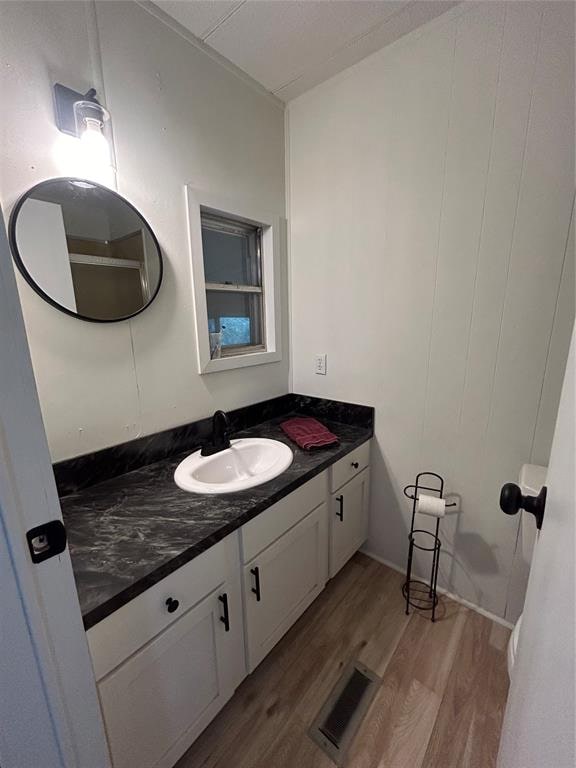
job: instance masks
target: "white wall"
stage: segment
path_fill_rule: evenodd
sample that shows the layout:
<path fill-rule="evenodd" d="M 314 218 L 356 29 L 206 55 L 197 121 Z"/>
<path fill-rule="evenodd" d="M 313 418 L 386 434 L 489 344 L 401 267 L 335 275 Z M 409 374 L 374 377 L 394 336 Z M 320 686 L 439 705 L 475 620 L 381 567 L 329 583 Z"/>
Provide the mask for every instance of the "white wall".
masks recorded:
<path fill-rule="evenodd" d="M 369 551 L 399 566 L 405 566 L 410 510 L 401 490 L 419 470 L 432 469 L 445 475 L 449 492 L 461 494 L 461 512 L 442 521 L 441 583 L 452 591 L 494 613 L 514 619 L 523 595 L 507 595 L 518 522 L 498 510 L 500 485 L 517 477 L 522 462 L 547 463 L 574 312 L 573 244 L 566 248 L 574 194 L 574 10 L 571 3 L 485 3 L 460 7 L 291 102 L 288 109 L 293 390 L 371 404 L 377 409 Z M 328 352 L 328 376 L 313 374 L 313 356 Z"/>
<path fill-rule="evenodd" d="M 39 180 L 75 172 L 58 154 L 66 138 L 54 127 L 52 84 L 57 81 L 82 91 L 93 85 L 101 91 L 102 77 L 106 104 L 112 114 L 118 174 L 118 190 L 139 208 L 158 236 L 165 258 L 165 279 L 159 295 L 149 309 L 131 321 L 108 325 L 91 324 L 65 316 L 46 304 L 19 278 L 20 292 L 42 408 L 53 460 L 66 458 L 209 415 L 217 408 L 230 408 L 285 393 L 288 389 L 288 359 L 278 363 L 201 376 L 197 374 L 191 279 L 186 229 L 184 185 L 189 184 L 284 215 L 284 119 L 282 107 L 217 63 L 135 3 L 105 2 L 94 4 L 78 2 L 0 2 L 0 18 L 2 61 L 0 88 L 2 103 L 11 105 L 2 115 L 0 197 L 6 214 L 19 195 Z"/>

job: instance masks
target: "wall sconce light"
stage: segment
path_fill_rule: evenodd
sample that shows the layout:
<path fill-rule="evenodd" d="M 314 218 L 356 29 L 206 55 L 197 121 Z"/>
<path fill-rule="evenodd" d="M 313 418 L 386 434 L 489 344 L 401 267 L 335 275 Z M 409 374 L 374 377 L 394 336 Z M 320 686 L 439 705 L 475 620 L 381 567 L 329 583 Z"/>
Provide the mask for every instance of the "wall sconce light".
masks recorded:
<path fill-rule="evenodd" d="M 57 127 L 61 132 L 80 139 L 80 154 L 82 158 L 82 171 L 87 175 L 99 174 L 106 169 L 114 169 L 113 150 L 110 113 L 99 103 L 96 97 L 96 90 L 92 88 L 86 94 L 82 94 L 58 83 L 54 87 L 54 96 Z"/>

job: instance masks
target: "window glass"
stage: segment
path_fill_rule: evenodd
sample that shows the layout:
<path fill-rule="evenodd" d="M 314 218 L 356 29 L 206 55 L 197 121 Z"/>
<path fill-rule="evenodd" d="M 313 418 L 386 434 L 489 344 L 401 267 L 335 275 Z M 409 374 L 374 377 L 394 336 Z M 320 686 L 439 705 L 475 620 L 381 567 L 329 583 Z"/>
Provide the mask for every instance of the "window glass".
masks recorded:
<path fill-rule="evenodd" d="M 262 345 L 261 302 L 262 298 L 260 293 L 249 293 L 214 291 L 207 291 L 208 324 L 210 333 L 221 333 L 221 347 L 253 345 Z"/>
<path fill-rule="evenodd" d="M 256 286 L 261 284 L 259 271 L 259 231 L 257 227 L 234 224 L 227 225 L 220 219 L 203 216 L 202 221 L 202 236 L 205 278 L 206 283 L 247 285 Z"/>
<path fill-rule="evenodd" d="M 261 228 L 225 217 L 203 212 L 201 217 L 203 253 L 210 352 L 212 358 L 249 352 L 256 348 L 262 349 L 264 342 L 263 313 L 263 297 L 261 277 Z"/>

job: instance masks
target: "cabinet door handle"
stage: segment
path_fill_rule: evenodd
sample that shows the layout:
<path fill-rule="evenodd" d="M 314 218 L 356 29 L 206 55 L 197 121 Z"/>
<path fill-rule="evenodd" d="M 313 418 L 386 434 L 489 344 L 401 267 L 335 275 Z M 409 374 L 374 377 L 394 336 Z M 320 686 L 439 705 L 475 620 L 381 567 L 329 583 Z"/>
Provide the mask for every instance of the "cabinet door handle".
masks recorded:
<path fill-rule="evenodd" d="M 228 632 L 230 631 L 230 624 L 229 613 L 228 600 L 227 593 L 218 596 L 219 601 L 223 604 L 224 615 L 220 617 L 220 621 L 224 624 L 225 631 Z"/>
<path fill-rule="evenodd" d="M 337 512 L 336 510 L 336 516 L 341 520 L 339 521 L 343 521 L 344 513 L 344 500 L 343 495 L 340 495 L 336 497 L 336 501 L 338 502 L 340 508 Z"/>
<path fill-rule="evenodd" d="M 255 586 L 251 588 L 252 593 L 256 594 L 256 599 L 258 602 L 261 601 L 260 576 L 259 569 L 258 565 L 253 568 L 251 568 L 250 573 L 254 576 L 255 580 Z"/>
<path fill-rule="evenodd" d="M 177 610 L 179 606 L 179 602 L 178 600 L 171 597 L 170 597 L 166 599 L 165 604 L 169 613 L 173 613 Z"/>
<path fill-rule="evenodd" d="M 358 469 L 359 467 L 359 462 L 355 461 L 353 461 L 352 463 L 351 461 L 351 465 L 354 469 Z"/>

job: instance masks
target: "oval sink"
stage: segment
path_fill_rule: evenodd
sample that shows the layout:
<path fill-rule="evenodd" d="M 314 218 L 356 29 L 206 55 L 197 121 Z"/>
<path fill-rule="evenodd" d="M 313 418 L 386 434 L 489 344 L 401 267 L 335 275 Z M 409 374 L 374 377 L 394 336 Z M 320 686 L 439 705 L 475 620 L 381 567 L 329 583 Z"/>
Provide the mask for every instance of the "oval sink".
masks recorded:
<path fill-rule="evenodd" d="M 240 491 L 262 484 L 278 476 L 289 467 L 293 459 L 293 452 L 288 446 L 279 441 L 262 438 L 232 439 L 230 448 L 207 457 L 202 457 L 200 451 L 195 452 L 182 461 L 175 470 L 174 479 L 178 486 L 186 491 L 208 494 L 222 494 Z"/>

